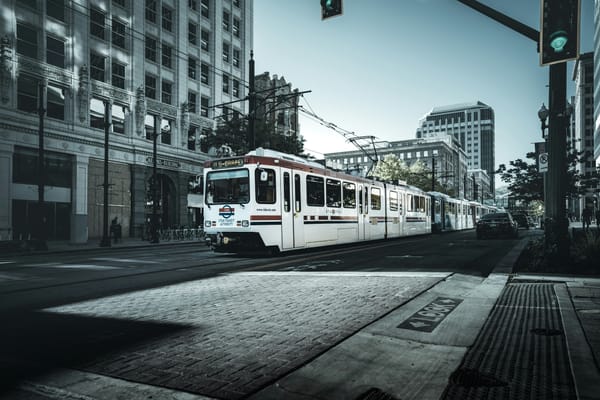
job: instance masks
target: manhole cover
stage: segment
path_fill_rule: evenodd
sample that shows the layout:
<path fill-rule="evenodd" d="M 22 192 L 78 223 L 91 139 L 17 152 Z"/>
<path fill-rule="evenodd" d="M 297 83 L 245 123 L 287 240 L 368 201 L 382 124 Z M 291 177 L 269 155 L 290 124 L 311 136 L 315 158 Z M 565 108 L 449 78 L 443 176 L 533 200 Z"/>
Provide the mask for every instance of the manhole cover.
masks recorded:
<path fill-rule="evenodd" d="M 459 369 L 453 373 L 450 377 L 450 382 L 455 385 L 466 387 L 488 387 L 507 386 L 507 383 L 498 379 L 493 376 L 481 373 L 480 371 L 472 369 Z"/>
<path fill-rule="evenodd" d="M 542 328 L 533 328 L 535 329 L 531 329 L 531 333 L 538 335 L 547 336 L 555 336 L 562 335 L 562 331 L 556 329 Z"/>
<path fill-rule="evenodd" d="M 377 388 L 372 388 L 367 391 L 359 396 L 354 400 L 399 400 L 397 399 L 391 395 Z"/>

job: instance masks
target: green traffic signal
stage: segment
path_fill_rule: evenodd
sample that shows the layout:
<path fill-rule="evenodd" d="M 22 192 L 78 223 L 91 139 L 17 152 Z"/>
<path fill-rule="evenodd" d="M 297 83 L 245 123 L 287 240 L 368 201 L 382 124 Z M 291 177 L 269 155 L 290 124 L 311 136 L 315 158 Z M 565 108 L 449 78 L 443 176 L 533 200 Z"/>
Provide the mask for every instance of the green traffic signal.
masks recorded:
<path fill-rule="evenodd" d="M 579 31 L 580 9 L 580 0 L 542 0 L 541 5 L 541 23 L 539 47 L 540 55 L 540 65 L 546 65 L 563 62 L 577 58 L 579 54 Z"/>
<path fill-rule="evenodd" d="M 567 32 L 563 30 L 558 30 L 560 31 L 555 32 L 550 35 L 550 45 L 554 50 L 556 52 L 561 52 L 563 51 L 566 44 L 567 44 L 568 40 Z"/>
<path fill-rule="evenodd" d="M 322 20 L 328 18 L 342 14 L 342 0 L 321 0 Z"/>

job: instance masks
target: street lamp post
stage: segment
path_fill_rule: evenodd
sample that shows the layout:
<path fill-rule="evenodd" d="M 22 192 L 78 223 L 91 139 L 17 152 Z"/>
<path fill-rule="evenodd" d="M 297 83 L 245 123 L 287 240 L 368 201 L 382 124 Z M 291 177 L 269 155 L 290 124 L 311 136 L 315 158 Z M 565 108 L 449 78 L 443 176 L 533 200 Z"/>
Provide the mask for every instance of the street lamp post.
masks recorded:
<path fill-rule="evenodd" d="M 152 133 L 153 145 L 153 167 L 151 191 L 152 191 L 152 213 L 151 236 L 150 243 L 159 243 L 158 230 L 158 216 L 157 212 L 158 202 L 158 198 L 157 191 L 158 187 L 157 180 L 158 180 L 157 173 L 157 143 L 158 133 L 157 122 L 155 119 L 153 134 Z"/>
<path fill-rule="evenodd" d="M 45 106 L 45 86 L 44 82 L 39 82 L 38 87 L 39 100 L 38 109 L 39 120 L 38 139 L 38 184 L 38 210 L 36 235 L 37 245 L 39 249 L 47 249 L 46 239 L 47 227 L 47 221 L 45 201 L 45 172 L 44 135 L 44 119 L 46 111 Z"/>
<path fill-rule="evenodd" d="M 109 135 L 111 122 L 110 109 L 111 106 L 110 101 L 106 100 L 104 102 L 105 111 L 104 109 L 104 169 L 103 173 L 104 177 L 103 190 L 103 235 L 100 243 L 100 247 L 111 247 L 110 237 L 108 233 L 108 207 L 109 197 L 108 193 L 109 183 L 108 169 L 109 147 Z"/>

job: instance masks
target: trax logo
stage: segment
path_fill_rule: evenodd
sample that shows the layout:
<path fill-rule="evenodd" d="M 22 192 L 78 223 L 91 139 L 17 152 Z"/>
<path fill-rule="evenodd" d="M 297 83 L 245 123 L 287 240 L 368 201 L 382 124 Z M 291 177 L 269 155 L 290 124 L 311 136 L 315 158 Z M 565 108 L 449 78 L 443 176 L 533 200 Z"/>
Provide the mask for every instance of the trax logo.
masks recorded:
<path fill-rule="evenodd" d="M 234 215 L 235 213 L 235 209 L 228 205 L 222 206 L 224 207 L 219 208 L 219 216 L 223 217 L 223 218 L 227 219 Z"/>

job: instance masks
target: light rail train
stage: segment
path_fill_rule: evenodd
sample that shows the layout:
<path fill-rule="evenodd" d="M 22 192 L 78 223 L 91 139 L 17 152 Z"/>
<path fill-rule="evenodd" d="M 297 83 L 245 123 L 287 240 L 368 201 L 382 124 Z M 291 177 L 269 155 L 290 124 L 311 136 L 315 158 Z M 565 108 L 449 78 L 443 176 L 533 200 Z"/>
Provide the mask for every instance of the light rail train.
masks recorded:
<path fill-rule="evenodd" d="M 322 165 L 299 157 L 265 149 L 259 148 L 243 156 L 207 161 L 204 166 L 204 228 L 207 244 L 218 252 L 242 253 L 262 249 L 275 253 L 307 248 L 428 234 L 435 230 L 452 230 L 473 228 L 478 215 L 484 212 L 481 205 L 463 200 L 458 201 L 440 193 L 428 193 L 418 188 L 403 184 L 392 184 L 350 175 L 328 169 Z"/>

